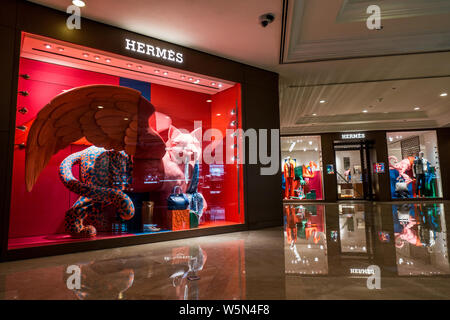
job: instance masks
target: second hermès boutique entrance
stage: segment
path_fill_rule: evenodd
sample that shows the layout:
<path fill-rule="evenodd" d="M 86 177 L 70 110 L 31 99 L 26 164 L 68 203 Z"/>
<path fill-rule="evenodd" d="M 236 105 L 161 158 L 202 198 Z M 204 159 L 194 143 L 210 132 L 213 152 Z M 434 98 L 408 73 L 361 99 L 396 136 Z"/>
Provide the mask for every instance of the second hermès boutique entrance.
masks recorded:
<path fill-rule="evenodd" d="M 374 197 L 374 193 L 372 171 L 372 165 L 375 161 L 375 153 L 373 150 L 373 142 L 367 141 L 361 142 L 335 142 L 334 144 L 336 167 L 337 191 L 338 199 L 349 199 L 372 200 Z"/>

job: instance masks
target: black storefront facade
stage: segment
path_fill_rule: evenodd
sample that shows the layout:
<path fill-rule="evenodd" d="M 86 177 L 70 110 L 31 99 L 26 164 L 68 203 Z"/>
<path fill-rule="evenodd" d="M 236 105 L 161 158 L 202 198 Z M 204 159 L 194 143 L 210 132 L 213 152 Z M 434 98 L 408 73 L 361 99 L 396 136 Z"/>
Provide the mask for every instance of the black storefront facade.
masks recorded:
<path fill-rule="evenodd" d="M 247 230 L 282 225 L 281 175 L 260 175 L 261 165 L 242 165 L 237 176 L 239 187 L 237 196 L 244 215 L 237 223 L 217 225 L 211 228 L 191 228 L 178 232 L 163 232 L 151 234 L 136 234 L 132 236 L 111 237 L 87 241 L 50 242 L 45 245 L 38 245 L 11 247 L 11 212 L 13 195 L 14 171 L 18 129 L 16 120 L 20 115 L 18 102 L 24 95 L 20 84 L 29 79 L 19 72 L 24 65 L 22 53 L 25 38 L 46 39 L 78 48 L 84 48 L 99 52 L 108 53 L 120 59 L 131 59 L 135 64 L 141 61 L 143 66 L 152 65 L 175 72 L 183 72 L 202 76 L 206 79 L 216 79 L 223 80 L 224 85 L 229 84 L 239 88 L 239 107 L 233 108 L 231 114 L 236 116 L 236 110 L 240 110 L 239 127 L 243 129 L 279 129 L 278 75 L 274 73 L 162 41 L 82 18 L 81 29 L 69 30 L 66 26 L 67 14 L 25 1 L 6 0 L 2 4 L 3 8 L 0 14 L 0 31 L 3 42 L 0 61 L 2 73 L 1 88 L 0 129 L 0 144 L 2 156 L 0 160 L 0 193 L 1 257 L 2 261 L 28 258 L 131 245 L 221 233 Z M 140 46 L 132 50 L 124 44 L 126 39 L 136 40 L 136 45 L 147 44 L 173 52 L 173 59 L 161 59 L 157 56 L 149 54 L 142 54 Z M 66 54 L 63 48 L 58 48 L 60 56 Z M 177 54 L 182 54 L 183 59 L 179 59 Z M 172 63 L 176 59 L 177 64 Z"/>
<path fill-rule="evenodd" d="M 281 142 L 283 193 L 284 201 L 304 202 L 331 202 L 351 200 L 387 201 L 448 200 L 448 192 L 450 185 L 450 174 L 449 170 L 450 160 L 448 152 L 450 130 L 446 128 L 433 128 L 429 129 L 403 130 L 388 130 L 348 132 L 295 134 L 281 135 Z M 420 188 L 416 184 L 417 177 L 413 174 L 414 162 L 420 151 L 424 152 L 428 163 L 429 176 L 435 180 L 429 182 L 432 186 L 431 194 L 420 195 Z M 303 166 L 304 183 L 293 181 L 294 196 L 292 196 L 288 180 L 285 173 L 285 165 L 289 158 L 297 168 Z M 414 181 L 407 181 L 406 196 L 402 196 L 397 191 L 408 177 Z M 287 180 L 288 191 L 285 190 Z M 401 185 L 395 186 L 399 180 Z M 302 198 L 297 196 L 303 192 Z"/>

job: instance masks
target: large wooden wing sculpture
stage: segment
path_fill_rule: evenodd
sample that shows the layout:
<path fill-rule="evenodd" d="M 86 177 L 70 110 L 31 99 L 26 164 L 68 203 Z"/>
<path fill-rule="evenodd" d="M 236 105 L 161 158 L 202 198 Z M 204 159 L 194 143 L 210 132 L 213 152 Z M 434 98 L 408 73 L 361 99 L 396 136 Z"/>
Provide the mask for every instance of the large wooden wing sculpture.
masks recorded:
<path fill-rule="evenodd" d="M 104 148 L 108 150 L 124 151 L 129 155 L 144 159 L 161 159 L 166 151 L 164 142 L 157 132 L 150 127 L 149 118 L 156 111 L 150 102 L 143 97 L 139 91 L 124 87 L 109 85 L 90 85 L 72 89 L 57 96 L 48 103 L 38 114 L 30 129 L 26 142 L 25 175 L 27 191 L 31 191 L 38 178 L 40 173 L 48 163 L 52 156 L 72 143 L 84 137 L 95 146 Z"/>

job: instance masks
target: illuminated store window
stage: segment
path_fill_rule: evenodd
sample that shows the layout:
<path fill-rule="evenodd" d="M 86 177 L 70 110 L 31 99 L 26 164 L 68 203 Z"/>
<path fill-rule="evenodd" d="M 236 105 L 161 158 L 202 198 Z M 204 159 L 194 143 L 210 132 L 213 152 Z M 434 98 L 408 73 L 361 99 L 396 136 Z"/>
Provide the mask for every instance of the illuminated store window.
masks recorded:
<path fill-rule="evenodd" d="M 443 204 L 426 203 L 418 204 L 406 204 L 393 205 L 392 210 L 394 224 L 395 244 L 396 250 L 397 268 L 399 276 L 429 276 L 450 274 L 450 269 L 448 257 L 448 251 L 445 215 Z"/>
<path fill-rule="evenodd" d="M 323 178 L 321 146 L 321 140 L 320 136 L 296 136 L 292 137 L 281 137 L 281 146 L 282 164 L 281 162 L 283 185 L 283 198 L 291 200 L 323 200 Z"/>
<path fill-rule="evenodd" d="M 391 195 L 393 199 L 423 198 L 437 198 L 442 197 L 442 191 L 438 148 L 436 131 L 414 131 L 412 132 L 393 132 L 387 133 L 387 138 L 389 162 L 389 168 L 391 191 Z"/>
<path fill-rule="evenodd" d="M 234 137 L 233 153 L 228 152 L 225 141 L 227 129 L 241 129 L 241 115 L 240 84 L 182 71 L 180 62 L 169 67 L 42 37 L 24 33 L 20 58 L 16 126 L 9 234 L 9 249 L 91 240 L 203 228 L 244 223 L 242 176 L 242 166 L 234 160 L 241 148 L 240 137 Z M 208 140 L 203 133 L 212 127 L 222 134 Z M 212 150 L 213 160 L 204 158 L 206 149 Z"/>

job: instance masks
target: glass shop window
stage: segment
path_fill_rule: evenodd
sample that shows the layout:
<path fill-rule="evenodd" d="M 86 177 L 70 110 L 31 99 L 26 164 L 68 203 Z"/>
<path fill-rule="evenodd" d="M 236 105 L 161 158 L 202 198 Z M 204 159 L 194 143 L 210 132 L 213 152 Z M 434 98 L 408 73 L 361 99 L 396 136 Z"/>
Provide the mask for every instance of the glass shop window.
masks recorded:
<path fill-rule="evenodd" d="M 438 198 L 442 197 L 441 175 L 440 170 L 439 156 L 436 131 L 415 131 L 411 132 L 391 132 L 387 133 L 387 138 L 391 192 L 391 198 L 396 199 L 425 198 Z"/>
<path fill-rule="evenodd" d="M 186 72 L 181 70 L 24 33 L 20 58 L 13 175 L 9 233 L 9 249 L 82 241 L 240 224 L 244 223 L 242 175 L 242 165 L 235 160 L 241 147 L 240 139 L 235 134 L 233 152 L 228 152 L 225 141 L 227 129 L 241 129 L 241 99 L 240 84 Z M 205 132 L 212 128 L 217 129 L 211 140 L 206 137 Z M 205 158 L 207 151 L 213 158 Z"/>
<path fill-rule="evenodd" d="M 321 144 L 321 136 L 294 136 L 292 137 L 281 137 L 282 172 L 283 186 L 283 198 L 286 200 L 323 200 L 323 178 Z"/>

